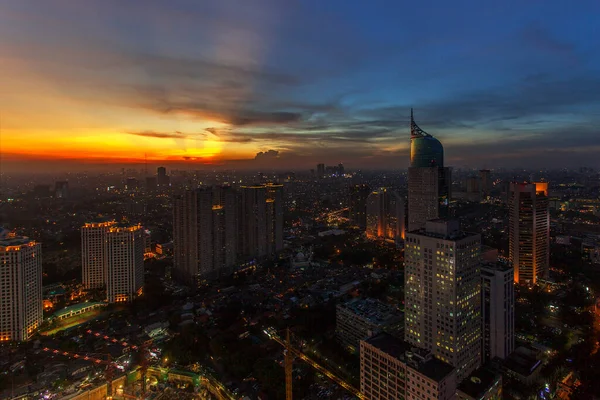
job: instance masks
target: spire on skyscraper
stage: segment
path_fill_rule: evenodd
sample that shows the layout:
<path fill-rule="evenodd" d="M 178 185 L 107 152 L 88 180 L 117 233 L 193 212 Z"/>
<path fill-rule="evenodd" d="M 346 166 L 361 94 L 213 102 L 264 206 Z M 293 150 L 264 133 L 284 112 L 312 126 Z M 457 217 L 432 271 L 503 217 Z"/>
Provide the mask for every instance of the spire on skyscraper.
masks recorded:
<path fill-rule="evenodd" d="M 426 132 L 419 127 L 414 120 L 414 117 L 413 108 L 411 108 L 410 128 L 411 130 L 411 138 L 427 137 L 431 137 L 431 135 Z"/>

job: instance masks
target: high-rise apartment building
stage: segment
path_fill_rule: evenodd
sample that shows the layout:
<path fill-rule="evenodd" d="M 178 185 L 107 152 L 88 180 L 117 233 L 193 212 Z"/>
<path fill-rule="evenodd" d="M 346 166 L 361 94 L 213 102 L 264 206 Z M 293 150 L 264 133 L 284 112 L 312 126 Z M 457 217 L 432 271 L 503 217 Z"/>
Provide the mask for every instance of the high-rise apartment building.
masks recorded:
<path fill-rule="evenodd" d="M 216 187 L 188 190 L 174 198 L 174 274 L 183 281 L 189 284 L 196 284 L 199 280 L 217 275 L 225 269 L 233 267 L 237 258 L 238 223 L 237 194 L 231 187 Z"/>
<path fill-rule="evenodd" d="M 385 333 L 382 333 L 360 343 L 360 391 L 369 400 L 409 399 L 438 400 L 452 400 L 456 398 L 457 378 L 455 368 L 448 364 L 435 358 L 429 351 L 413 347 L 409 344 Z"/>
<path fill-rule="evenodd" d="M 482 333 L 483 342 L 482 357 L 483 364 L 496 357 L 504 359 L 514 350 L 514 314 L 515 300 L 513 279 L 514 275 L 513 267 L 507 262 L 498 261 L 491 263 L 483 263 L 481 267 Z"/>
<path fill-rule="evenodd" d="M 144 265 L 145 235 L 144 231 L 140 225 L 131 225 L 123 223 L 119 223 L 107 230 L 106 237 L 106 257 L 107 265 L 106 272 L 106 287 L 107 301 L 110 303 L 131 301 L 136 297 L 142 294 L 144 282 Z"/>
<path fill-rule="evenodd" d="M 69 196 L 69 185 L 68 181 L 57 181 L 55 184 L 55 197 L 58 198 L 67 199 Z"/>
<path fill-rule="evenodd" d="M 165 167 L 158 167 L 157 170 L 157 184 L 160 186 L 168 186 L 170 183 L 170 178 L 167 174 L 166 169 Z"/>
<path fill-rule="evenodd" d="M 460 380 L 466 377 L 481 364 L 481 299 L 480 256 L 481 240 L 480 235 L 467 233 L 460 230 L 458 220 L 433 220 L 427 222 L 424 229 L 407 233 L 405 244 L 405 340 L 415 346 L 429 350 L 438 358 L 454 366 L 457 370 L 457 375 Z"/>
<path fill-rule="evenodd" d="M 271 256 L 283 249 L 283 186 L 278 184 L 263 184 L 265 185 L 241 186 L 241 210 L 240 214 L 241 236 L 241 255 L 243 259 L 260 258 Z"/>
<path fill-rule="evenodd" d="M 356 184 L 350 186 L 348 196 L 349 214 L 349 218 L 352 223 L 362 229 L 366 229 L 367 220 L 366 215 L 367 199 L 371 192 L 371 188 L 366 184 Z"/>
<path fill-rule="evenodd" d="M 509 197 L 509 258 L 513 265 L 515 282 L 535 284 L 538 279 L 547 277 L 549 264 L 549 247 L 550 223 L 548 197 L 548 182 L 528 183 L 520 183 L 514 182 L 510 184 Z"/>
<path fill-rule="evenodd" d="M 0 343 L 6 341 L 24 341 L 29 339 L 43 322 L 42 295 L 42 259 L 41 244 L 26 237 L 17 236 L 5 230 L 0 229 Z"/>
<path fill-rule="evenodd" d="M 107 268 L 108 263 L 106 250 L 107 232 L 116 225 L 115 221 L 87 223 L 82 226 L 81 231 L 82 255 L 82 280 L 83 284 L 86 289 L 97 289 L 104 288 L 106 284 Z"/>
<path fill-rule="evenodd" d="M 405 231 L 404 214 L 404 199 L 397 193 L 385 188 L 380 188 L 369 195 L 366 202 L 366 218 L 367 222 L 366 231 L 368 237 L 385 239 L 397 241 L 404 238 Z"/>
<path fill-rule="evenodd" d="M 323 179 L 325 175 L 325 164 L 321 163 L 317 165 L 317 176 L 319 179 Z"/>
<path fill-rule="evenodd" d="M 481 191 L 484 198 L 488 196 L 489 196 L 490 192 L 491 192 L 492 184 L 490 176 L 490 170 L 486 169 L 483 169 L 479 171 L 480 182 L 481 184 Z"/>
<path fill-rule="evenodd" d="M 82 278 L 84 286 L 88 289 L 106 289 L 106 296 L 109 303 L 131 301 L 143 292 L 144 276 L 144 255 L 147 243 L 146 231 L 139 225 L 132 225 L 125 222 L 105 221 L 84 224 L 81 229 L 82 247 Z"/>
<path fill-rule="evenodd" d="M 442 144 L 435 138 L 421 129 L 414 120 L 411 109 L 411 160 L 408 172 L 408 231 L 425 228 L 425 221 L 448 216 L 448 205 L 450 197 L 451 179 L 451 170 L 444 167 L 444 153 Z"/>

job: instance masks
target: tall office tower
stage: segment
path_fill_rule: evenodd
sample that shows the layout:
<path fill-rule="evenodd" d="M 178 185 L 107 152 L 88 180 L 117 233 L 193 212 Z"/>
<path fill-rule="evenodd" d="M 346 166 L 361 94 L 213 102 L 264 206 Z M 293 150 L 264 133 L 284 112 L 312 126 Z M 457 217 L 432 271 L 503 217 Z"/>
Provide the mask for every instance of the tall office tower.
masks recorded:
<path fill-rule="evenodd" d="M 106 287 L 108 256 L 106 250 L 107 232 L 116 225 L 115 221 L 87 223 L 81 228 L 82 258 L 82 281 L 86 289 L 98 289 Z"/>
<path fill-rule="evenodd" d="M 481 267 L 481 289 L 482 311 L 482 334 L 483 338 L 482 361 L 484 363 L 496 357 L 503 359 L 507 357 L 514 349 L 514 304 L 515 300 L 513 279 L 514 275 L 513 266 L 506 262 L 498 261 L 490 263 L 483 263 Z"/>
<path fill-rule="evenodd" d="M 433 220 L 427 222 L 425 229 L 407 233 L 405 247 L 405 340 L 414 345 L 431 351 L 436 357 L 454 366 L 457 370 L 459 381 L 466 377 L 481 364 L 481 336 L 480 291 L 481 287 L 480 268 L 480 259 L 481 239 L 479 234 L 471 234 L 460 231 L 458 220 Z"/>
<path fill-rule="evenodd" d="M 371 190 L 369 186 L 365 184 L 357 184 L 349 186 L 349 196 L 348 200 L 350 221 L 361 229 L 366 229 L 366 205 L 367 199 L 371 192 Z"/>
<path fill-rule="evenodd" d="M 404 202 L 401 196 L 395 192 L 385 188 L 380 188 L 369 195 L 366 202 L 367 225 L 366 230 L 367 236 L 371 238 L 379 238 L 392 240 L 396 241 L 404 238 Z"/>
<path fill-rule="evenodd" d="M 42 259 L 41 244 L 26 237 L 20 237 L 0 228 L 0 343 L 6 341 L 26 341 L 32 336 L 43 321 L 42 298 Z"/>
<path fill-rule="evenodd" d="M 57 198 L 61 198 L 65 199 L 69 197 L 69 186 L 68 181 L 57 181 L 55 184 L 55 197 Z"/>
<path fill-rule="evenodd" d="M 406 229 L 406 203 L 404 197 L 397 192 L 393 191 L 390 194 L 390 202 L 387 225 L 388 233 L 388 237 L 395 240 L 397 242 L 405 239 Z"/>
<path fill-rule="evenodd" d="M 514 267 L 514 280 L 518 283 L 528 283 L 535 284 L 538 279 L 547 277 L 549 264 L 549 247 L 550 225 L 548 195 L 548 182 L 528 183 L 518 183 L 514 182 L 510 184 L 509 199 L 509 258 Z"/>
<path fill-rule="evenodd" d="M 131 301 L 137 296 L 141 295 L 143 291 L 144 279 L 144 258 L 145 242 L 144 231 L 140 225 L 131 225 L 123 223 L 118 223 L 111 227 L 106 233 L 106 240 L 107 268 L 106 283 L 107 301 L 110 303 Z"/>
<path fill-rule="evenodd" d="M 483 169 L 479 171 L 479 175 L 481 184 L 481 190 L 484 197 L 484 198 L 490 195 L 491 189 L 492 184 L 490 176 L 490 170 L 484 169 Z"/>
<path fill-rule="evenodd" d="M 345 174 L 345 169 L 342 163 L 338 164 L 338 173 L 341 177 L 342 176 Z"/>
<path fill-rule="evenodd" d="M 214 188 L 201 188 L 193 190 L 188 190 L 174 198 L 174 220 L 173 224 L 174 238 L 174 273 L 177 278 L 191 285 L 197 284 L 199 280 L 217 275 L 225 268 L 232 268 L 237 260 L 237 193 L 230 187 L 216 187 Z"/>
<path fill-rule="evenodd" d="M 324 178 L 325 172 L 325 165 L 322 163 L 321 163 L 317 165 L 317 177 L 320 179 Z"/>
<path fill-rule="evenodd" d="M 166 168 L 164 167 L 158 167 L 157 170 L 157 182 L 158 186 L 168 186 L 170 182 L 170 178 L 169 177 L 166 173 Z"/>
<path fill-rule="evenodd" d="M 456 399 L 457 377 L 455 368 L 448 364 L 433 357 L 429 351 L 413 347 L 409 344 L 383 332 L 369 339 L 360 341 L 360 391 L 369 400 L 405 399 L 450 400 Z"/>
<path fill-rule="evenodd" d="M 427 220 L 435 219 L 447 216 L 451 184 L 451 168 L 444 168 L 444 153 L 442 144 L 435 138 L 421 129 L 414 120 L 411 108 L 411 161 L 408 173 L 408 230 L 411 231 L 424 228 Z"/>
<path fill-rule="evenodd" d="M 384 188 L 374 191 L 367 197 L 366 204 L 366 233 L 368 238 L 383 238 L 385 229 L 385 217 L 386 209 Z"/>

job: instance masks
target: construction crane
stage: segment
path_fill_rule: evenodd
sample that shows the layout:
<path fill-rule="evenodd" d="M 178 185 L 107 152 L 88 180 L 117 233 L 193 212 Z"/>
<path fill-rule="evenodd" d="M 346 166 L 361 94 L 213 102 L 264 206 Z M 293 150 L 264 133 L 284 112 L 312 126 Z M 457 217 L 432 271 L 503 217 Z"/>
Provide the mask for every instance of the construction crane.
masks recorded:
<path fill-rule="evenodd" d="M 114 344 L 118 344 L 127 349 L 138 350 L 139 362 L 140 367 L 141 385 L 141 389 L 142 395 L 146 395 L 146 379 L 148 367 L 148 356 L 147 358 L 148 346 L 152 343 L 151 339 L 141 345 L 142 346 L 131 345 L 125 341 L 110 337 L 99 332 L 95 332 L 91 330 L 87 330 L 86 333 L 92 335 L 96 337 L 101 338 Z"/>
<path fill-rule="evenodd" d="M 107 384 L 107 394 L 112 397 L 112 384 L 115 369 L 120 369 L 124 370 L 124 368 L 113 361 L 110 353 L 104 354 L 99 354 L 93 353 L 85 354 L 63 351 L 46 347 L 43 351 L 67 357 L 89 361 L 99 365 L 106 365 L 105 375 Z M 116 339 L 100 333 L 89 330 L 86 333 L 105 340 L 110 343 L 121 345 L 124 349 L 139 350 L 139 361 L 142 385 L 141 383 L 141 391 L 144 396 L 146 392 L 146 375 L 148 367 L 147 351 L 147 347 L 151 341 L 143 344 L 141 346 L 131 345 L 125 341 Z M 107 357 L 105 359 L 96 357 L 97 356 Z M 129 396 L 123 395 L 127 397 L 135 398 L 135 396 Z"/>
<path fill-rule="evenodd" d="M 263 331 L 267 336 L 284 347 L 285 361 L 284 361 L 286 381 L 286 400 L 292 400 L 292 376 L 293 362 L 294 358 L 299 358 L 319 372 L 327 377 L 338 385 L 346 390 L 361 400 L 366 398 L 360 391 L 312 359 L 302 352 L 292 347 L 290 339 L 289 327 L 286 331 L 286 337 L 285 341 L 280 337 L 274 329 L 270 328 Z"/>
<path fill-rule="evenodd" d="M 112 387 L 113 375 L 114 369 L 122 367 L 113 362 L 110 354 L 105 355 L 103 354 L 82 354 L 71 352 L 63 351 L 46 347 L 42 351 L 47 352 L 54 354 L 76 359 L 80 359 L 92 362 L 99 365 L 106 365 L 106 370 L 105 374 L 107 385 L 107 392 L 108 396 L 112 396 Z M 94 357 L 97 356 L 105 356 L 108 358 L 105 359 Z"/>

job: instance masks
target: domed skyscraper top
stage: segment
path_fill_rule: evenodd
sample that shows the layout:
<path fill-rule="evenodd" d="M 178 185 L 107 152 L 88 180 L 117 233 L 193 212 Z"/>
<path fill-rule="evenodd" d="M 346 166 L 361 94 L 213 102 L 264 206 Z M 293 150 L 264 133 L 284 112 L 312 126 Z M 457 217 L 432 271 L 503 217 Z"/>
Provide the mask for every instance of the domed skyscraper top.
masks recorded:
<path fill-rule="evenodd" d="M 410 122 L 411 134 L 411 153 L 410 155 L 411 167 L 443 167 L 444 150 L 442 144 L 434 137 L 421 129 L 414 120 L 413 114 L 413 110 L 411 107 L 411 118 Z"/>

